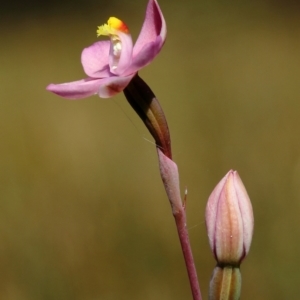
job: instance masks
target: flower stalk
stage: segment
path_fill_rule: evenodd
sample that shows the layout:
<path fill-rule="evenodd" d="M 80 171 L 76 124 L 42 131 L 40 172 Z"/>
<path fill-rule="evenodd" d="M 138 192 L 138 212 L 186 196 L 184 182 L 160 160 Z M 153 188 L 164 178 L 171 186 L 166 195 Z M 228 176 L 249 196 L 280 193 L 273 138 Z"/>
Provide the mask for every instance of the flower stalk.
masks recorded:
<path fill-rule="evenodd" d="M 137 75 L 131 80 L 128 86 L 124 89 L 124 93 L 129 103 L 145 124 L 155 141 L 157 149 L 160 173 L 167 195 L 171 205 L 172 211 L 175 221 L 180 242 L 185 262 L 191 289 L 194 300 L 200 300 L 202 299 L 192 252 L 189 239 L 188 232 L 186 226 L 186 216 L 185 207 L 180 195 L 179 176 L 177 165 L 172 159 L 171 143 L 169 130 L 165 116 L 161 107 L 157 99 L 152 91 L 146 83 Z"/>

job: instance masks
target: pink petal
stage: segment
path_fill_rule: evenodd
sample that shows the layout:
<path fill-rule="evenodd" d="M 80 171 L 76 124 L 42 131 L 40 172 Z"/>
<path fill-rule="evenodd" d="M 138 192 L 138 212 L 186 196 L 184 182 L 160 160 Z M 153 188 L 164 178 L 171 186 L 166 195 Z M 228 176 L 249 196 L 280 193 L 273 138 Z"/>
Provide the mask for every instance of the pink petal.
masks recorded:
<path fill-rule="evenodd" d="M 109 66 L 109 57 L 110 41 L 99 41 L 88 47 L 83 50 L 81 56 L 81 61 L 85 72 L 89 77 L 98 78 L 110 77 Z"/>
<path fill-rule="evenodd" d="M 85 98 L 98 93 L 99 87 L 104 79 L 96 79 L 86 78 L 88 79 L 84 79 L 72 82 L 59 84 L 52 84 L 48 85 L 46 89 L 62 97 L 69 99 L 75 100 Z"/>
<path fill-rule="evenodd" d="M 113 53 L 113 43 L 111 43 L 110 55 L 109 62 L 111 74 L 112 73 L 116 75 L 123 75 L 125 70 L 127 70 L 131 63 L 133 47 L 131 35 L 129 34 L 118 31 L 117 35 L 120 39 L 121 43 L 121 54 L 119 59 L 117 63 L 115 63 Z"/>
<path fill-rule="evenodd" d="M 216 186 L 213 191 L 209 197 L 206 208 L 206 217 L 205 215 L 209 241 L 211 249 L 215 249 L 215 239 L 216 221 L 218 210 L 218 204 L 220 197 L 221 194 L 225 184 L 231 171 L 229 171 Z"/>
<path fill-rule="evenodd" d="M 234 172 L 232 171 L 228 173 L 228 176 L 221 193 L 218 204 L 218 212 L 216 220 L 215 237 L 215 253 L 218 261 L 226 262 L 238 262 L 243 256 L 243 223 L 242 216 L 239 209 L 239 199 L 238 199 L 234 184 Z"/>
<path fill-rule="evenodd" d="M 138 71 L 142 68 L 149 64 L 156 56 L 159 52 L 163 45 L 163 41 L 159 35 L 154 42 L 149 43 L 145 44 L 143 48 L 140 51 L 134 58 L 133 56 L 132 62 L 130 68 L 124 73 L 134 73 Z"/>
<path fill-rule="evenodd" d="M 246 255 L 249 251 L 253 235 L 254 221 L 253 211 L 251 201 L 249 197 L 245 187 L 237 171 L 235 171 L 233 175 L 234 177 L 234 183 L 236 192 L 239 199 L 239 206 L 243 219 L 242 218 L 243 223 L 244 245 L 246 253 Z"/>
<path fill-rule="evenodd" d="M 166 38 L 166 23 L 164 19 L 163 15 L 158 4 L 156 0 L 149 0 L 148 5 L 146 11 L 145 19 L 140 33 L 133 50 L 133 58 L 144 48 L 146 44 L 155 42 L 156 44 L 157 37 L 160 37 L 161 42 L 156 45 L 160 47 L 156 53 L 157 54 L 162 46 Z"/>
<path fill-rule="evenodd" d="M 100 87 L 99 88 L 98 93 L 101 98 L 109 98 L 123 91 L 129 83 L 135 74 L 130 75 L 132 76 L 122 77 L 117 76 L 103 79 L 103 81 Z"/>

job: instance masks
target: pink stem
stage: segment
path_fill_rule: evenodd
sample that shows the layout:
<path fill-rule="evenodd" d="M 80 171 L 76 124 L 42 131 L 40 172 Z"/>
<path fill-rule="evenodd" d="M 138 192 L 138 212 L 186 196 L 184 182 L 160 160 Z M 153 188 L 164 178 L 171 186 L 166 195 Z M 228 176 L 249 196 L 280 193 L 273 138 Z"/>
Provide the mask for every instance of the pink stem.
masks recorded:
<path fill-rule="evenodd" d="M 175 162 L 168 157 L 157 147 L 158 158 L 161 177 L 169 200 L 171 205 L 173 216 L 174 216 L 180 241 L 183 254 L 190 283 L 192 294 L 194 300 L 200 300 L 202 299 L 195 266 L 194 262 L 187 230 L 186 225 L 186 219 L 185 202 L 185 198 L 183 203 L 182 201 L 180 191 L 179 177 L 178 168 Z"/>
<path fill-rule="evenodd" d="M 182 207 L 182 210 L 174 214 L 175 221 L 181 246 L 184 258 L 189 279 L 191 289 L 193 297 L 193 300 L 202 300 L 199 283 L 198 281 L 197 272 L 195 266 L 192 252 L 189 239 L 188 232 L 186 226 L 186 214 L 185 209 L 186 208 Z"/>
<path fill-rule="evenodd" d="M 193 300 L 202 300 L 200 289 L 197 276 L 187 230 L 186 227 L 186 217 L 185 208 L 182 202 L 180 193 L 179 176 L 177 165 L 175 163 L 172 159 L 170 134 L 164 113 L 159 103 L 154 94 L 146 83 L 137 75 L 136 75 L 125 89 L 124 93 L 129 103 L 141 118 L 155 140 L 157 148 L 161 177 L 169 200 L 172 208 L 172 212 L 175 220 L 188 275 L 193 296 Z"/>

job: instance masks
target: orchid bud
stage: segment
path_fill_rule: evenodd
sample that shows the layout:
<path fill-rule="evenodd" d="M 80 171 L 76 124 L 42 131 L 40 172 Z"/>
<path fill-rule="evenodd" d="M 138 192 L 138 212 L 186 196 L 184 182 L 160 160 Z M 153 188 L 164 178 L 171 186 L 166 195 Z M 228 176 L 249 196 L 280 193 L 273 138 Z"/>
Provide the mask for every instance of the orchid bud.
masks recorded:
<path fill-rule="evenodd" d="M 237 172 L 230 170 L 225 176 L 217 185 L 210 196 L 206 208 L 206 223 L 210 246 L 217 261 L 217 265 L 214 270 L 210 283 L 209 296 L 209 300 L 236 300 L 240 299 L 241 287 L 241 275 L 239 267 L 242 261 L 249 251 L 253 233 L 254 220 L 251 202 L 244 186 Z"/>
<path fill-rule="evenodd" d="M 206 224 L 210 246 L 218 263 L 219 266 L 239 266 L 241 262 L 249 252 L 253 231 L 254 221 L 252 207 L 249 197 L 243 184 L 237 172 L 230 170 L 214 189 L 208 200 L 206 208 Z"/>

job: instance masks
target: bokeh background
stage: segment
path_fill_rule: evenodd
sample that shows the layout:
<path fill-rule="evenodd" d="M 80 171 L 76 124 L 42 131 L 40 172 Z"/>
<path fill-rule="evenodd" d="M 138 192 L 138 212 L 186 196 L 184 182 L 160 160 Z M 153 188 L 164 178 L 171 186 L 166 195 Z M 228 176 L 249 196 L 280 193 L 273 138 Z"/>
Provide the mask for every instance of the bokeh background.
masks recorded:
<path fill-rule="evenodd" d="M 80 101 L 68 101 L 45 91 L 46 84 L 76 80 L 85 77 L 79 60 L 82 49 L 96 41 L 95 29 L 113 15 L 122 19 L 129 25 L 134 39 L 138 35 L 144 16 L 147 1 L 30 1 L 6 2 L 0 10 L 0 140 L 0 298 L 7 300 L 38 300 L 191 299 L 187 277 L 171 211 L 159 175 L 155 148 L 151 137 L 121 94 L 107 101 L 96 96 Z M 204 211 L 207 198 L 218 181 L 231 169 L 237 169 L 252 199 L 255 216 L 255 232 L 250 254 L 242 266 L 243 283 L 241 299 L 299 299 L 300 237 L 300 100 L 300 11 L 296 1 L 222 1 L 196 0 L 174 1 L 159 0 L 168 25 L 168 38 L 163 50 L 153 63 L 140 73 L 159 98 L 167 116 L 172 136 L 174 159 L 179 166 L 182 188 L 188 187 L 188 227 L 204 299 L 207 299 L 208 284 L 215 263 L 209 248 L 204 223 Z"/>

